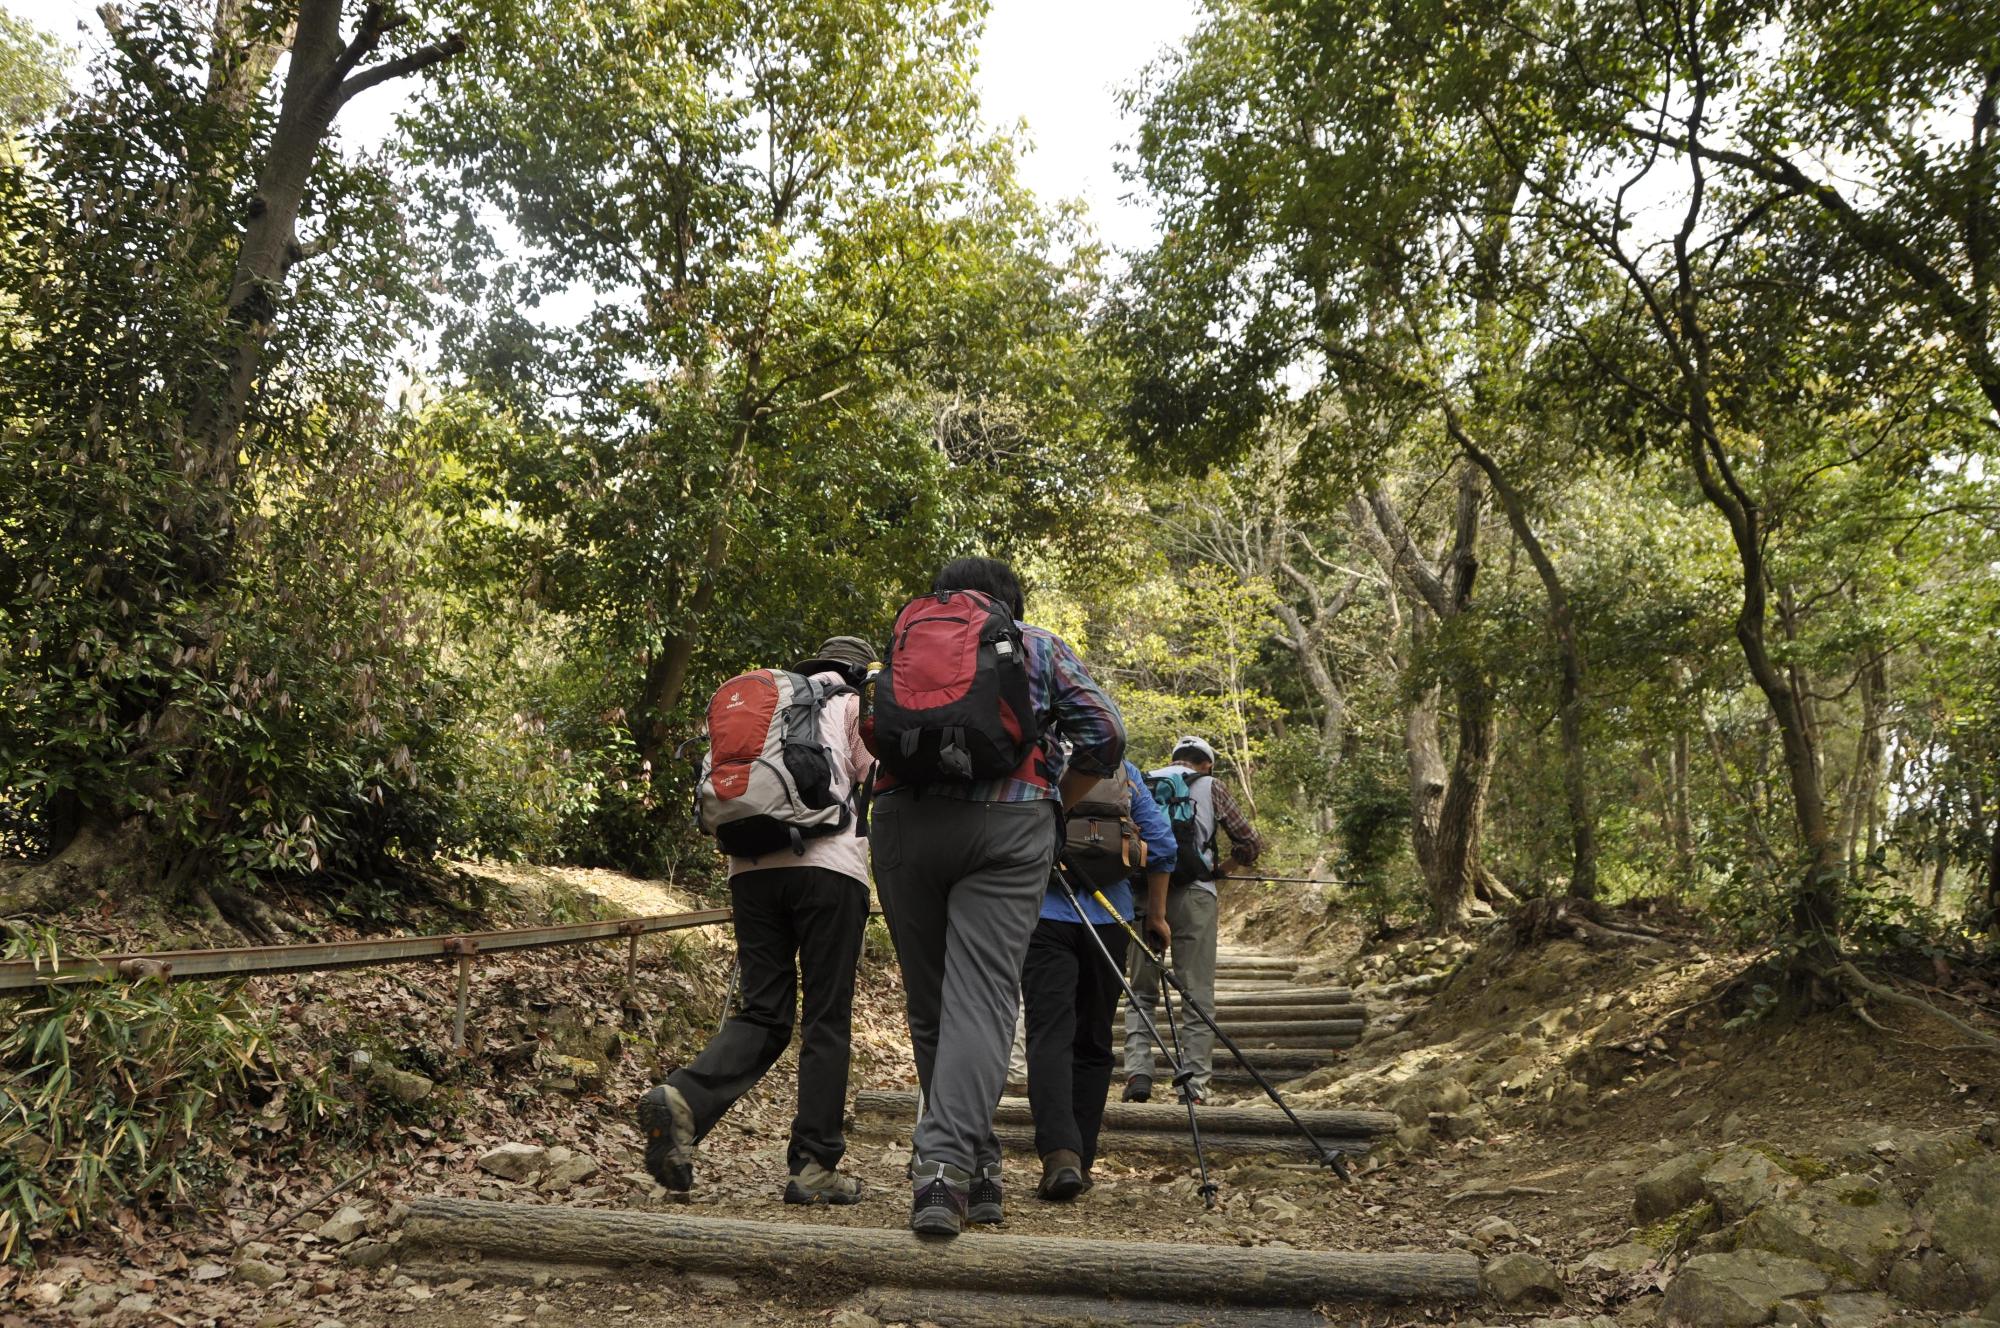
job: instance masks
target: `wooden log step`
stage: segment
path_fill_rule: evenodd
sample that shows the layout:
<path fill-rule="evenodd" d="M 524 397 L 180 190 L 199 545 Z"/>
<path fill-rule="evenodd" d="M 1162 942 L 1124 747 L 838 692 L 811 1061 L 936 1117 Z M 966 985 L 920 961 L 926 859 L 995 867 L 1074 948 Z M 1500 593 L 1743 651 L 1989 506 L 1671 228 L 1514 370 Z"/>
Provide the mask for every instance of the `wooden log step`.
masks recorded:
<path fill-rule="evenodd" d="M 924 1323 L 946 1328 L 1066 1328 L 1087 1324 L 1112 1325 L 1116 1328 L 1203 1328 L 1227 1324 L 1235 1328 L 1325 1328 L 1330 1322 L 1313 1309 L 1298 1307 L 1218 1307 L 1145 1300 L 1116 1300 L 1020 1292 L 973 1298 L 958 1292 L 927 1289 L 886 1287 L 870 1289 L 847 1302 L 847 1306 L 886 1323 Z"/>
<path fill-rule="evenodd" d="M 1346 1019 L 1366 1020 L 1369 1014 L 1369 1006 L 1356 1002 L 1290 1005 L 1218 1003 L 1216 1012 L 1219 1019 L 1227 1023 L 1232 1020 L 1246 1022 L 1298 1020 L 1303 1021 Z"/>
<path fill-rule="evenodd" d="M 1220 951 L 1216 959 L 1218 971 L 1233 970 L 1243 970 L 1295 972 L 1299 966 L 1299 961 L 1292 958 L 1238 954 Z"/>
<path fill-rule="evenodd" d="M 1275 1071 L 1302 1073 L 1327 1065 L 1341 1063 L 1344 1050 L 1354 1045 L 1354 1041 L 1310 1048 L 1243 1048 L 1249 1062 L 1268 1075 Z M 1212 1064 L 1220 1066 L 1239 1059 L 1218 1041 L 1214 1049 Z"/>
<path fill-rule="evenodd" d="M 1124 1130 L 1100 1134 L 1099 1155 L 1183 1158 L 1192 1167 L 1192 1149 L 1184 1107 L 1175 1106 L 1181 1117 L 1178 1131 Z M 1211 1157 L 1225 1153 L 1236 1157 L 1270 1155 L 1314 1160 L 1317 1156 L 1301 1135 L 1215 1133 L 1202 1129 L 1203 1150 Z M 995 1124 L 995 1135 L 1005 1152 L 1031 1165 L 1039 1160 L 1032 1126 Z M 1357 1156 L 1368 1152 L 1374 1141 L 1348 1136 L 1317 1136 L 1328 1149 Z"/>
<path fill-rule="evenodd" d="M 1262 985 L 1239 993 L 1235 992 L 1224 993 L 1218 983 L 1218 1006 L 1227 1006 L 1233 996 L 1236 1004 L 1280 1004 L 1285 1005 L 1335 1003 L 1351 1003 L 1355 1000 L 1351 989 L 1343 987 L 1288 987 L 1267 989 Z"/>
<path fill-rule="evenodd" d="M 1247 1045 L 1271 1039 L 1308 1045 L 1324 1045 L 1326 1039 L 1357 1035 L 1365 1030 L 1365 1019 L 1237 1020 L 1218 1014 L 1218 1021 L 1230 1036 Z M 1135 1023 L 1129 1026 L 1144 1029 L 1143 1023 Z M 1128 1027 L 1121 1022 L 1120 1029 Z"/>
<path fill-rule="evenodd" d="M 1392 1134 L 1402 1123 L 1393 1113 L 1347 1109 L 1299 1110 L 1298 1115 L 1319 1136 L 1377 1137 Z M 1288 1119 L 1274 1107 L 1205 1107 L 1200 1108 L 1202 1124 L 1219 1132 L 1247 1134 L 1280 1134 L 1294 1131 Z M 1185 1110 L 1179 1104 L 1159 1103 L 1110 1103 L 1102 1120 L 1106 1130 L 1168 1130 L 1185 1128 Z M 856 1117 L 886 1117 L 905 1122 L 913 1121 L 916 1108 L 916 1093 L 905 1090 L 863 1090 L 854 1095 L 853 1112 Z M 1029 1100 L 1010 1096 L 996 1104 L 995 1123 L 1033 1123 Z"/>
<path fill-rule="evenodd" d="M 618 1271 L 646 1267 L 737 1275 L 844 1277 L 868 1286 L 912 1286 L 935 1290 L 1014 1292 L 1029 1286 L 1043 1296 L 1112 1297 L 1140 1288 L 1171 1303 L 1314 1306 L 1323 1302 L 1440 1300 L 1469 1301 L 1478 1294 L 1479 1260 L 1467 1253 L 1326 1252 L 1181 1243 L 1105 1241 L 980 1233 L 955 1240 L 926 1240 L 904 1230 L 688 1217 L 674 1214 L 445 1198 L 416 1199 L 405 1222 L 401 1256 L 408 1262 L 469 1256 Z"/>

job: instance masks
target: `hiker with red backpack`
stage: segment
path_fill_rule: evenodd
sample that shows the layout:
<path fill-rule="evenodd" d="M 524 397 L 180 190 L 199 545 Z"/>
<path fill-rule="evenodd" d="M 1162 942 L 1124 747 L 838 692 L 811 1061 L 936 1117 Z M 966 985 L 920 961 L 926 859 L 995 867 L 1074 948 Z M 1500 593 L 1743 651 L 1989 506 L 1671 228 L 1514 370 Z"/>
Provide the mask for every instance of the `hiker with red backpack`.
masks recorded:
<path fill-rule="evenodd" d="M 1176 862 L 1164 903 L 1164 920 L 1171 933 L 1172 972 L 1190 997 L 1213 1015 L 1218 923 L 1217 881 L 1228 874 L 1231 864 L 1253 866 L 1262 850 L 1262 840 L 1226 785 L 1214 776 L 1215 751 L 1204 738 L 1184 735 L 1175 742 L 1168 765 L 1147 774 L 1151 794 L 1165 812 L 1177 843 Z M 1126 1086 L 1122 1100 L 1142 1102 L 1150 1099 L 1155 1068 L 1154 1048 L 1136 1012 L 1128 1011 L 1125 1051 Z M 1180 1035 L 1197 1100 L 1206 1094 L 1212 1070 L 1214 1030 L 1182 1005 Z M 1134 993 L 1150 1013 L 1159 991 L 1159 960 L 1141 956 L 1131 972 Z M 1218 830 L 1228 834 L 1232 846 L 1226 859 L 1217 849 Z M 1149 929 L 1161 913 L 1148 909 Z"/>
<path fill-rule="evenodd" d="M 1164 902 L 1177 848 L 1165 814 L 1152 797 L 1139 769 L 1127 760 L 1120 773 L 1084 793 L 1067 812 L 1063 860 L 1078 877 L 1075 890 L 1100 892 L 1118 912 L 1117 919 L 1089 894 L 1052 889 L 1046 895 L 1030 942 L 1022 975 L 1027 1030 L 1028 1092 L 1043 1175 L 1035 1195 L 1048 1202 L 1068 1202 L 1087 1190 L 1115 1063 L 1113 1031 L 1128 935 L 1118 921 L 1135 919 L 1133 882 L 1141 877 L 1156 905 Z M 1146 910 L 1154 944 L 1164 949 L 1170 936 L 1162 906 Z"/>
<path fill-rule="evenodd" d="M 882 765 L 873 802 L 870 844 L 876 883 L 901 966 L 923 1106 L 916 1132 L 911 1227 L 921 1234 L 956 1236 L 965 1222 L 997 1223 L 1004 1218 L 1000 1147 L 991 1118 L 1004 1086 L 1023 963 L 1055 858 L 1060 808 L 1121 767 L 1126 735 L 1118 709 L 1060 637 L 1024 622 L 1024 599 L 1013 569 L 995 559 L 967 558 L 948 563 L 933 579 L 931 593 L 913 600 L 897 617 L 876 683 L 869 743 Z M 1065 765 L 1056 738 L 1070 745 Z"/>
<path fill-rule="evenodd" d="M 694 1060 L 642 1095 L 638 1111 L 648 1172 L 669 1191 L 689 1191 L 695 1147 L 730 1107 L 768 1072 L 790 1043 L 801 986 L 798 1103 L 787 1153 L 790 1176 L 782 1198 L 791 1204 L 853 1204 L 860 1199 L 860 1182 L 837 1170 L 846 1150 L 843 1136 L 855 978 L 869 907 L 867 851 L 856 811 L 871 760 L 860 737 L 860 694 L 876 655 L 872 645 L 854 636 L 836 636 L 793 670 L 756 670 L 731 679 L 716 691 L 708 709 L 708 751 L 698 771 L 697 819 L 727 853 L 741 1003 Z"/>

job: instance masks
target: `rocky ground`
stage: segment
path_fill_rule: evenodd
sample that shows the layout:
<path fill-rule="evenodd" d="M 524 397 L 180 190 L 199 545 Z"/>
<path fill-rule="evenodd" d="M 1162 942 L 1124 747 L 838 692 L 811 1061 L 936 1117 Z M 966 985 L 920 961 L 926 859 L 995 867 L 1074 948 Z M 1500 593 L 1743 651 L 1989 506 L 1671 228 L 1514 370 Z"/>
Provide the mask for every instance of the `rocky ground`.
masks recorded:
<path fill-rule="evenodd" d="M 1230 904 L 1238 943 L 1305 954 L 1302 978 L 1347 982 L 1371 1005 L 1371 1030 L 1344 1062 L 1291 1085 L 1297 1105 L 1382 1107 L 1404 1122 L 1349 1186 L 1299 1163 L 1251 1158 L 1221 1168 L 1222 1205 L 1202 1211 L 1187 1157 L 1107 1158 L 1095 1189 L 1072 1207 L 1040 1205 L 1027 1195 L 1024 1158 L 1006 1232 L 1384 1251 L 1471 1248 L 1487 1259 L 1488 1302 L 1478 1307 L 1344 1310 L 1338 1322 L 1581 1325 L 2000 1324 L 2000 1063 L 1918 1014 L 1875 1009 L 1880 1031 L 1847 1014 L 1741 1021 L 1733 1000 L 1711 998 L 1749 962 L 1673 915 L 1647 915 L 1661 939 L 1626 944 L 1518 940 L 1504 923 L 1453 941 L 1361 936 L 1348 916 L 1297 893 L 1243 891 Z M 619 1282 L 420 1280 L 398 1265 L 399 1205 L 420 1194 L 643 1208 L 673 1203 L 641 1171 L 629 1105 L 655 1073 L 693 1051 L 721 1011 L 727 935 L 689 933 L 651 944 L 630 990 L 615 946 L 481 961 L 469 1055 L 446 1054 L 450 979 L 428 966 L 264 980 L 258 989 L 303 1036 L 337 1048 L 334 1102 L 386 1125 L 345 1148 L 267 1149 L 283 1166 L 238 1162 L 217 1207 L 175 1220 L 132 1214 L 111 1236 L 0 1277 L 0 1320 L 284 1325 L 562 1322 L 870 1325 L 842 1287 L 776 1275 Z M 856 1138 L 848 1160 L 868 1188 L 857 1207 L 806 1212 L 779 1204 L 794 1071 L 790 1055 L 705 1143 L 689 1212 L 894 1227 L 906 1213 L 902 1138 Z M 856 1089 L 909 1082 L 895 970 L 879 927 L 871 935 L 857 1026 Z M 494 882 L 523 910 L 590 907 L 589 878 L 525 871 Z M 617 878 L 597 881 L 611 912 L 671 911 L 688 905 L 656 887 Z M 1927 984 L 1963 1015 L 1994 1005 L 1983 975 L 1932 973 Z"/>

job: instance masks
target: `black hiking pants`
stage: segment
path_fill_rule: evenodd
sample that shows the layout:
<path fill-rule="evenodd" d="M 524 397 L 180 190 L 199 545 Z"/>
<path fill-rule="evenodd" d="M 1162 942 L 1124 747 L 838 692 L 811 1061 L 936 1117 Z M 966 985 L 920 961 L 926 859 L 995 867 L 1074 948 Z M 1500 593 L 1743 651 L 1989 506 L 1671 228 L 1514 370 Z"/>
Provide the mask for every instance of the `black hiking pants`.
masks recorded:
<path fill-rule="evenodd" d="M 790 1170 L 796 1174 L 808 1158 L 832 1169 L 846 1152 L 842 1130 L 850 1062 L 851 1018 L 856 972 L 869 906 L 868 886 L 852 877 L 820 867 L 800 866 L 740 873 L 730 883 L 742 994 L 741 1008 L 729 1018 L 693 1061 L 667 1078 L 692 1109 L 697 1138 L 705 1136 L 731 1105 L 759 1082 L 790 1044 L 801 986 L 803 991 L 797 1110 L 787 1155 Z"/>
<path fill-rule="evenodd" d="M 1126 954 L 1127 936 L 1123 929 L 1110 923 L 1094 927 L 1113 958 L 1109 964 L 1082 922 L 1062 922 L 1041 918 L 1031 938 L 1023 970 L 1029 1094 L 1038 1156 L 1065 1149 L 1079 1154 L 1086 1174 L 1092 1165 L 1114 1066 L 1113 1020 L 1122 989 L 1118 977 Z"/>

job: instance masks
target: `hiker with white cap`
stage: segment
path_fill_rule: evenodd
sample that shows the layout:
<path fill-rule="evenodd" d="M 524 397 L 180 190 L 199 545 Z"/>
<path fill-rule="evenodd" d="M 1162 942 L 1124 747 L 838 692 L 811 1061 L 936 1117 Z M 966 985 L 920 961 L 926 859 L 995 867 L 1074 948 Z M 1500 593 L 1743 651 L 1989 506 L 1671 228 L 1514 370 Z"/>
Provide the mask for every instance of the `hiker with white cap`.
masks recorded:
<path fill-rule="evenodd" d="M 1262 850 L 1262 840 L 1226 785 L 1214 776 L 1215 751 L 1205 739 L 1190 734 L 1176 739 L 1168 765 L 1148 773 L 1147 781 L 1154 798 L 1165 811 L 1176 840 L 1176 858 L 1164 899 L 1173 969 L 1183 988 L 1213 1014 L 1217 943 L 1217 882 L 1234 865 L 1253 866 Z M 1127 1008 L 1124 1101 L 1149 1101 L 1156 1068 L 1153 1046 L 1136 1011 Z M 1197 1099 L 1206 1095 L 1212 1068 L 1214 1031 L 1184 1006 L 1178 1011 L 1181 1045 Z M 1158 1000 L 1159 960 L 1135 955 L 1132 988 L 1150 1015 Z M 1230 853 L 1225 859 L 1217 848 L 1218 829 L 1230 837 Z M 1161 906 L 1156 893 L 1148 902 L 1149 913 Z"/>
<path fill-rule="evenodd" d="M 797 1108 L 787 1153 L 790 1176 L 782 1198 L 792 1204 L 858 1203 L 861 1184 L 837 1169 L 842 1159 L 855 977 L 869 910 L 867 846 L 856 811 L 871 759 L 860 737 L 860 693 L 876 655 L 874 645 L 853 636 L 835 636 L 792 670 L 760 669 L 732 678 L 717 691 L 708 710 L 708 753 L 698 773 L 698 818 L 727 854 L 741 997 L 739 1006 L 694 1060 L 645 1093 L 638 1108 L 648 1170 L 667 1190 L 689 1191 L 695 1147 L 731 1106 L 761 1080 L 791 1042 L 796 1005 L 800 1026 Z"/>

